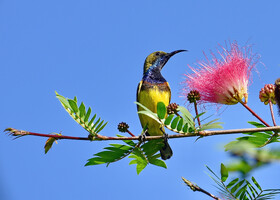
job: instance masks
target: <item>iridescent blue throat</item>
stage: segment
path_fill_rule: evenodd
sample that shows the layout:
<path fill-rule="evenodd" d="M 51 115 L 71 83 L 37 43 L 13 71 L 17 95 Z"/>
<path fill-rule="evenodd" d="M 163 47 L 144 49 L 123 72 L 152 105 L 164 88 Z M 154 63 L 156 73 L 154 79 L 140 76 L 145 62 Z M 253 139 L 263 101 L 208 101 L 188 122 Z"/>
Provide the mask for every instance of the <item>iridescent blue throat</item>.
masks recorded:
<path fill-rule="evenodd" d="M 162 83 L 166 82 L 165 78 L 161 75 L 161 71 L 158 66 L 152 65 L 146 72 L 144 75 L 142 80 L 145 81 L 149 82 L 150 83 Z"/>

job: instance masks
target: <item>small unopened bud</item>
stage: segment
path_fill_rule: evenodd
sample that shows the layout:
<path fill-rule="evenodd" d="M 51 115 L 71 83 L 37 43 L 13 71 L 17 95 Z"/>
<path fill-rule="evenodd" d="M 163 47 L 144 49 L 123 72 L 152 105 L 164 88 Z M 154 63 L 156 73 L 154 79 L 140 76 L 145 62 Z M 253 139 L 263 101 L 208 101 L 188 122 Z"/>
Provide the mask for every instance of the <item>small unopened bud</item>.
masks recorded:
<path fill-rule="evenodd" d="M 167 114 L 171 115 L 169 114 L 175 114 L 177 111 L 179 105 L 175 103 L 170 103 L 167 107 Z"/>
<path fill-rule="evenodd" d="M 262 101 L 260 102 L 264 102 L 265 106 L 266 105 L 270 102 L 274 104 L 276 104 L 275 97 L 275 85 L 271 84 L 266 84 L 261 90 L 259 93 L 259 99 Z"/>
<path fill-rule="evenodd" d="M 196 90 L 192 90 L 188 93 L 187 98 L 190 103 L 193 103 L 200 100 L 201 96 L 200 98 L 200 93 Z"/>
<path fill-rule="evenodd" d="M 127 132 L 129 127 L 129 125 L 127 123 L 123 122 L 122 122 L 118 124 L 118 130 L 121 132 Z"/>

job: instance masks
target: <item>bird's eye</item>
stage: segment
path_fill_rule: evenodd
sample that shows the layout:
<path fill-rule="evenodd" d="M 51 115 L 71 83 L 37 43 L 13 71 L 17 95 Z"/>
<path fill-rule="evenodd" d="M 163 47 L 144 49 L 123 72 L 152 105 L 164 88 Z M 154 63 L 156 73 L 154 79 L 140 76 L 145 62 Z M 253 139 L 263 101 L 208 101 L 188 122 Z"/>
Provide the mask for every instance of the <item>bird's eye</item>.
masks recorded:
<path fill-rule="evenodd" d="M 160 52 L 156 52 L 156 54 L 154 55 L 159 56 L 160 54 Z"/>

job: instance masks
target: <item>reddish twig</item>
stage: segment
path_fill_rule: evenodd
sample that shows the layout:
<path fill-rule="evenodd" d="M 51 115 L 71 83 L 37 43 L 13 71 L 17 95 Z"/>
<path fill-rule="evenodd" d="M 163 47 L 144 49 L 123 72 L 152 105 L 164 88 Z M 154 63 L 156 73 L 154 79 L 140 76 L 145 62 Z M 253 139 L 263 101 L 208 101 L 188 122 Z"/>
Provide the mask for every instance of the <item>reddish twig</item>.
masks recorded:
<path fill-rule="evenodd" d="M 195 101 L 194 100 L 194 104 L 196 115 L 197 116 L 198 116 L 197 119 L 199 127 L 201 127 L 200 119 L 198 115 L 197 102 Z"/>
<path fill-rule="evenodd" d="M 250 113 L 251 111 L 251 115 L 252 114 L 265 125 L 268 127 L 270 127 L 270 125 L 269 125 L 260 117 L 245 103 L 244 102 L 240 102 Z"/>
<path fill-rule="evenodd" d="M 127 133 L 128 133 L 133 137 L 135 137 L 135 135 L 128 130 L 127 129 Z"/>

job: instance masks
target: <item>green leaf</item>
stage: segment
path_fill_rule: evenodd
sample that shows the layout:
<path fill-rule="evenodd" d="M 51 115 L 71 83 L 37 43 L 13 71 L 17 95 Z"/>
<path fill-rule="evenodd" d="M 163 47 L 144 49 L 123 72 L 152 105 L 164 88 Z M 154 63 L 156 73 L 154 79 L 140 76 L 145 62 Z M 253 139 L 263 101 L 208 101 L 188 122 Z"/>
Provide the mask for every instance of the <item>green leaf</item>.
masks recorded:
<path fill-rule="evenodd" d="M 184 107 L 180 106 L 179 105 L 177 110 L 182 113 L 182 115 L 183 119 L 191 125 L 194 124 L 194 120 L 192 119 L 194 119 L 190 112 Z"/>
<path fill-rule="evenodd" d="M 221 172 L 220 170 L 221 175 L 221 179 L 224 183 L 227 179 L 228 177 L 228 171 L 224 164 L 222 162 L 221 165 Z"/>
<path fill-rule="evenodd" d="M 183 121 L 185 121 L 181 118 L 179 121 L 178 125 L 177 126 L 177 130 L 180 131 L 181 131 L 183 126 Z"/>
<path fill-rule="evenodd" d="M 257 190 L 252 186 L 250 182 L 246 180 L 249 190 L 250 188 L 251 194 L 254 198 L 258 195 L 258 194 Z M 248 194 L 250 193 L 248 192 L 247 192 Z"/>
<path fill-rule="evenodd" d="M 86 112 L 85 106 L 83 102 L 82 102 L 79 108 L 79 114 L 80 118 L 83 118 Z"/>
<path fill-rule="evenodd" d="M 229 172 L 239 172 L 243 174 L 241 175 L 245 175 L 244 176 L 250 172 L 253 168 L 248 162 L 244 160 L 239 160 L 239 159 L 234 162 L 231 162 L 231 163 L 227 165 L 227 168 Z"/>
<path fill-rule="evenodd" d="M 235 194 L 235 198 L 236 197 L 241 197 L 241 193 L 242 195 L 244 192 L 244 195 L 247 189 L 247 186 L 249 185 L 246 184 L 240 188 Z M 240 199 L 241 199 L 242 198 L 240 198 Z"/>
<path fill-rule="evenodd" d="M 56 143 L 56 139 L 52 137 L 49 137 L 46 142 L 44 148 L 45 150 L 45 154 L 49 151 L 52 146 L 55 141 Z"/>
<path fill-rule="evenodd" d="M 172 114 L 168 116 L 167 117 L 164 122 L 165 125 L 169 125 L 170 124 L 172 120 L 175 115 L 176 114 Z"/>
<path fill-rule="evenodd" d="M 141 174 L 139 173 L 146 167 L 148 163 L 144 156 L 139 149 L 136 148 L 132 153 L 133 154 L 128 157 L 131 158 L 132 158 L 136 161 L 132 161 L 128 164 L 136 164 L 136 168 L 137 174 Z"/>
<path fill-rule="evenodd" d="M 142 108 L 143 109 L 152 113 L 154 113 L 152 111 L 140 103 L 138 102 L 133 102 Z"/>
<path fill-rule="evenodd" d="M 233 179 L 230 183 L 227 184 L 226 188 L 231 188 L 237 181 L 238 183 L 239 178 L 237 178 Z"/>
<path fill-rule="evenodd" d="M 148 111 L 142 110 L 143 111 L 138 111 L 138 114 L 143 114 L 150 117 L 151 118 L 155 120 L 159 123 L 161 123 L 155 114 Z"/>
<path fill-rule="evenodd" d="M 198 113 L 200 114 L 196 115 L 194 119 L 198 119 L 196 118 L 200 117 L 206 113 L 207 112 L 201 112 L 203 113 Z"/>
<path fill-rule="evenodd" d="M 98 133 L 102 130 L 104 129 L 104 128 L 108 123 L 107 121 L 105 124 L 98 129 L 97 128 L 95 132 Z"/>
<path fill-rule="evenodd" d="M 248 123 L 258 128 L 266 127 L 266 126 L 260 123 L 252 121 L 248 121 Z"/>
<path fill-rule="evenodd" d="M 186 123 L 183 127 L 183 132 L 186 133 L 188 132 L 189 128 L 188 127 L 188 123 Z"/>
<path fill-rule="evenodd" d="M 92 118 L 88 124 L 89 128 L 95 119 L 97 115 L 95 114 Z"/>
<path fill-rule="evenodd" d="M 68 99 L 69 104 L 74 113 L 78 113 L 79 110 L 77 105 L 76 101 L 72 100 L 73 99 Z"/>
<path fill-rule="evenodd" d="M 260 147 L 265 144 L 267 140 L 263 138 L 257 137 L 246 136 L 244 137 L 237 138 L 237 140 L 242 141 L 246 141 L 252 144 L 256 145 L 256 147 Z"/>
<path fill-rule="evenodd" d="M 56 95 L 56 96 L 63 106 L 64 107 L 67 109 L 67 108 L 71 108 L 69 103 L 66 98 L 60 95 L 56 92 L 55 91 Z"/>
<path fill-rule="evenodd" d="M 218 129 L 223 129 L 223 126 L 220 125 L 224 123 L 220 122 L 216 122 L 214 123 L 203 125 L 202 126 L 201 130 Z"/>
<path fill-rule="evenodd" d="M 131 140 L 121 140 L 130 146 L 133 147 L 135 147 L 137 144 Z M 124 137 L 124 136 L 117 134 L 117 137 Z"/>
<path fill-rule="evenodd" d="M 172 122 L 171 124 L 171 128 L 174 129 L 175 129 L 177 125 L 180 118 L 178 115 Z"/>
<path fill-rule="evenodd" d="M 157 105 L 157 114 L 160 119 L 164 119 L 166 115 L 167 110 L 165 104 L 162 102 L 158 102 Z"/>
<path fill-rule="evenodd" d="M 96 131 L 97 130 L 101 127 L 104 122 L 104 120 L 102 120 L 97 126 L 95 129 L 95 133 Z"/>
<path fill-rule="evenodd" d="M 94 115 L 90 121 L 89 123 L 88 120 L 90 118 L 91 112 L 91 108 L 89 107 L 86 113 L 86 107 L 83 102 L 81 103 L 79 107 L 78 108 L 77 101 L 77 97 L 74 97 L 74 99 L 69 99 L 64 97 L 60 95 L 56 92 L 57 98 L 58 98 L 62 105 L 72 118 L 78 123 L 86 130 L 91 134 L 96 134 L 96 133 L 101 131 L 107 124 L 107 121 L 104 125 L 104 119 L 100 124 L 101 118 L 99 118 L 94 124 L 94 121 L 97 115 L 95 113 Z"/>
<path fill-rule="evenodd" d="M 231 188 L 231 193 L 233 193 L 242 186 L 245 181 L 246 180 L 243 180 L 239 182 Z"/>
<path fill-rule="evenodd" d="M 206 167 L 216 178 L 220 180 L 220 178 L 209 168 L 206 164 Z"/>
<path fill-rule="evenodd" d="M 257 187 L 261 192 L 262 190 L 262 188 L 261 187 L 253 176 L 252 175 L 252 180 L 253 182 Z"/>
<path fill-rule="evenodd" d="M 129 154 L 133 149 L 133 147 L 125 145 L 117 144 L 111 144 L 109 145 L 111 146 L 103 148 L 106 150 L 95 154 L 93 158 L 89 159 L 85 166 L 94 165 L 105 164 L 105 163 L 109 164 L 113 162 L 115 162 L 123 158 Z"/>
<path fill-rule="evenodd" d="M 142 145 L 141 148 L 142 148 L 144 152 L 147 157 L 151 157 L 152 156 L 160 150 L 164 145 L 163 140 L 161 139 L 157 139 L 159 140 L 151 140 Z"/>
<path fill-rule="evenodd" d="M 146 162 L 143 160 L 137 160 L 137 164 L 136 169 L 138 176 L 142 170 L 147 166 L 147 162 Z"/>
<path fill-rule="evenodd" d="M 87 122 L 90 116 L 91 112 L 91 108 L 89 107 L 87 112 L 86 113 L 85 117 L 84 118 L 84 122 Z"/>
<path fill-rule="evenodd" d="M 91 128 L 92 131 L 94 131 L 94 129 L 100 121 L 101 119 L 102 118 L 98 118 L 96 122 L 95 122 Z"/>
<path fill-rule="evenodd" d="M 167 168 L 166 164 L 163 160 L 157 159 L 149 159 L 149 162 L 154 165 L 165 168 Z"/>

